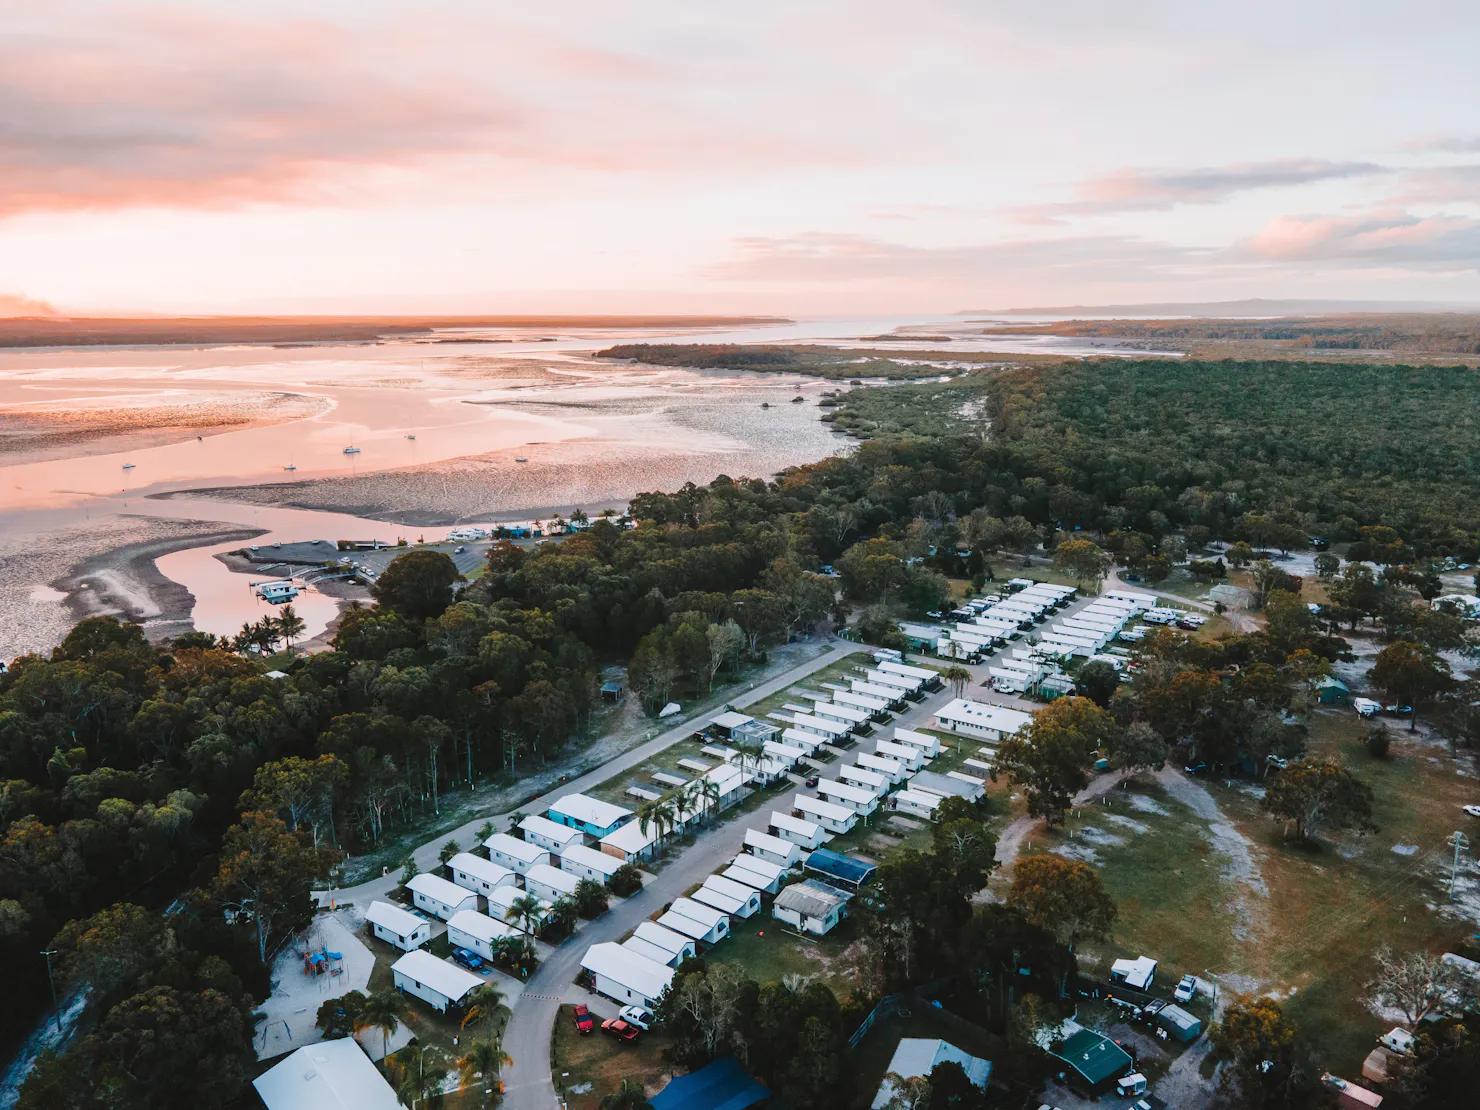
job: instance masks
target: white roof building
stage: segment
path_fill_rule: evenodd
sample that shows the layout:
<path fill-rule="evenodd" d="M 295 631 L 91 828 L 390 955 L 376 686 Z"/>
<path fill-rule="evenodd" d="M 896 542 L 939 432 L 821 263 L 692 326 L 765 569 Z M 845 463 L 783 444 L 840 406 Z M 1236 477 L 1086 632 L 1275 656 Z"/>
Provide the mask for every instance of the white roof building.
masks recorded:
<path fill-rule="evenodd" d="M 671 983 L 674 975 L 673 969 L 614 943 L 607 942 L 592 945 L 581 961 L 581 967 L 593 974 L 596 991 L 622 1004 L 637 1004 L 652 1008 Z"/>
<path fill-rule="evenodd" d="M 816 788 L 819 794 L 838 805 L 862 814 L 872 813 L 877 807 L 879 798 L 871 791 L 834 780 L 820 779 Z"/>
<path fill-rule="evenodd" d="M 761 899 L 758 891 L 720 876 L 710 875 L 691 896 L 692 900 L 730 915 L 743 918 L 751 917 L 760 910 Z"/>
<path fill-rule="evenodd" d="M 923 766 L 924 754 L 920 749 L 883 739 L 876 739 L 875 744 L 875 754 L 898 761 L 911 770 L 917 769 Z"/>
<path fill-rule="evenodd" d="M 552 903 L 562 897 L 567 897 L 573 894 L 579 880 L 575 876 L 546 864 L 531 867 L 524 877 L 525 889 L 529 892 Z"/>
<path fill-rule="evenodd" d="M 796 818 L 784 813 L 773 811 L 770 816 L 769 827 L 775 830 L 776 838 L 790 841 L 807 850 L 813 850 L 821 845 L 826 835 L 822 827 L 814 822 Z"/>
<path fill-rule="evenodd" d="M 519 874 L 524 874 L 534 865 L 550 862 L 550 853 L 544 848 L 535 843 L 520 840 L 506 833 L 499 832 L 490 836 L 484 843 L 493 861 Z"/>
<path fill-rule="evenodd" d="M 932 758 L 940 753 L 941 743 L 937 737 L 906 728 L 895 726 L 893 740 L 897 743 L 921 749 L 927 758 Z"/>
<path fill-rule="evenodd" d="M 797 844 L 754 829 L 747 829 L 744 836 L 744 845 L 753 854 L 766 861 L 788 868 L 795 865 L 800 859 L 800 849 Z"/>
<path fill-rule="evenodd" d="M 455 884 L 487 896 L 496 887 L 515 884 L 516 879 L 514 871 L 490 860 L 464 852 L 451 857 L 448 864 Z"/>
<path fill-rule="evenodd" d="M 390 902 L 374 901 L 368 908 L 365 915 L 375 936 L 407 952 L 430 940 L 432 926 L 428 920 Z"/>
<path fill-rule="evenodd" d="M 597 882 L 605 883 L 626 861 L 608 853 L 580 845 L 575 845 L 568 849 L 560 858 L 561 869 L 579 879 L 590 879 Z"/>
<path fill-rule="evenodd" d="M 1031 722 L 1031 715 L 1014 709 L 962 698 L 954 700 L 935 712 L 936 727 L 966 735 L 998 741 L 1013 734 Z"/>
<path fill-rule="evenodd" d="M 552 821 L 541 815 L 530 815 L 523 818 L 519 827 L 525 834 L 526 841 L 559 855 L 569 846 L 583 842 L 583 834 L 580 830 Z"/>
<path fill-rule="evenodd" d="M 412 894 L 414 906 L 445 920 L 462 908 L 476 908 L 478 895 L 474 892 L 433 874 L 420 873 L 404 885 Z"/>
<path fill-rule="evenodd" d="M 619 828 L 599 841 L 601 852 L 615 858 L 622 863 L 648 858 L 653 854 L 659 839 L 659 830 L 656 823 L 650 822 L 646 831 L 642 829 L 641 822 L 635 820 Z M 577 851 L 577 846 L 572 846 L 566 853 Z M 590 851 L 582 847 L 582 851 Z"/>
<path fill-rule="evenodd" d="M 560 814 L 593 835 L 603 835 L 625 820 L 632 816 L 632 811 L 581 793 L 573 793 L 558 800 L 547 808 L 547 813 Z"/>
<path fill-rule="evenodd" d="M 399 1110 L 400 1104 L 394 1091 L 353 1037 L 320 1042 L 300 1048 L 254 1080 L 253 1085 L 268 1110 Z"/>
<path fill-rule="evenodd" d="M 772 917 L 803 932 L 824 936 L 840 921 L 849 898 L 847 894 L 817 879 L 806 879 L 798 883 L 791 884 L 779 893 L 772 905 Z"/>
<path fill-rule="evenodd" d="M 882 774 L 893 783 L 897 783 L 902 780 L 907 772 L 906 766 L 901 762 L 883 755 L 866 753 L 857 753 L 854 758 L 857 766 Z"/>
<path fill-rule="evenodd" d="M 905 1079 L 928 1077 L 937 1065 L 948 1062 L 959 1064 L 971 1084 L 985 1090 L 991 1074 L 991 1062 L 968 1054 L 948 1042 L 936 1039 L 920 1038 L 901 1038 L 886 1071 L 886 1075 L 897 1075 Z M 887 1077 L 881 1084 L 871 1104 L 872 1110 L 882 1110 L 894 1097 L 894 1085 Z"/>
<path fill-rule="evenodd" d="M 1148 989 L 1154 976 L 1158 961 L 1141 955 L 1135 959 L 1118 959 L 1113 962 L 1111 970 L 1111 978 L 1122 982 L 1128 987 L 1143 991 Z"/>
<path fill-rule="evenodd" d="M 484 983 L 482 979 L 449 962 L 438 958 L 422 950 L 416 950 L 403 956 L 392 965 L 393 983 L 396 988 L 420 998 L 441 1011 L 457 1006 L 470 991 Z"/>
<path fill-rule="evenodd" d="M 523 921 L 517 924 L 509 919 L 509 914 L 514 902 L 526 897 L 534 897 L 540 906 L 540 916 L 537 928 L 541 927 L 548 918 L 552 906 L 551 902 L 532 891 L 511 886 L 504 886 L 495 889 L 487 898 L 489 916 L 499 920 L 508 922 L 521 929 L 525 927 Z"/>
<path fill-rule="evenodd" d="M 785 869 L 751 854 L 740 853 L 722 873 L 724 877 L 762 892 L 774 894 L 779 887 L 780 879 Z"/>
<path fill-rule="evenodd" d="M 887 793 L 891 779 L 878 771 L 854 765 L 845 765 L 837 769 L 838 778 L 847 783 L 869 791 L 877 797 Z"/>
<path fill-rule="evenodd" d="M 498 940 L 520 935 L 520 931 L 506 923 L 472 910 L 463 910 L 453 916 L 448 923 L 447 938 L 451 945 L 468 949 L 490 960 L 494 959 L 493 943 Z"/>
<path fill-rule="evenodd" d="M 642 921 L 635 929 L 634 936 L 667 952 L 679 959 L 696 955 L 696 945 L 692 939 L 651 921 Z"/>
<path fill-rule="evenodd" d="M 696 938 L 715 941 L 729 935 L 730 915 L 715 908 L 698 903 L 689 898 L 679 897 L 671 903 L 669 912 L 659 919 L 659 924 L 666 924 L 671 928 L 666 919 L 676 914 L 708 930 L 708 936 Z"/>
<path fill-rule="evenodd" d="M 858 814 L 853 810 L 819 798 L 815 798 L 798 793 L 793 800 L 793 808 L 803 813 L 807 818 L 820 825 L 831 833 L 839 834 L 848 832 L 857 824 Z"/>

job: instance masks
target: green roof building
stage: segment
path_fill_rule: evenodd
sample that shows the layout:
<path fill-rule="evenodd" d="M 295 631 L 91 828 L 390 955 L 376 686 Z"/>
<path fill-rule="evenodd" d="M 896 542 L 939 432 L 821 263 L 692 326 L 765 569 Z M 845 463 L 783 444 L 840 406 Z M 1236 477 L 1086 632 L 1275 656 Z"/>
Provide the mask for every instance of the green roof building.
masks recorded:
<path fill-rule="evenodd" d="M 1069 1037 L 1058 1052 L 1051 1053 L 1071 1069 L 1067 1077 L 1072 1086 L 1088 1088 L 1091 1093 L 1108 1087 L 1118 1077 L 1126 1073 L 1134 1064 L 1129 1054 L 1112 1040 L 1090 1029 L 1082 1028 Z"/>
<path fill-rule="evenodd" d="M 1351 695 L 1348 687 L 1337 678 L 1327 675 L 1316 683 L 1315 688 L 1320 703 L 1331 705 L 1344 705 L 1349 703 Z"/>

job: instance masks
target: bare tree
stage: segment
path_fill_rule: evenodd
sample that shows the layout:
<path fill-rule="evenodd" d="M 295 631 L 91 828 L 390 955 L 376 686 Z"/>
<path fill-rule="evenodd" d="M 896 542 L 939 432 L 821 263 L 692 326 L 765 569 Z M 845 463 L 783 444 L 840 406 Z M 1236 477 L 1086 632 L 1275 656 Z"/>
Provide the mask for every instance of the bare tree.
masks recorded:
<path fill-rule="evenodd" d="M 1464 1009 L 1475 996 L 1475 984 L 1463 971 L 1427 952 L 1400 954 L 1385 944 L 1376 954 L 1378 972 L 1368 987 L 1380 1002 L 1400 1010 L 1411 1028 L 1415 1028 L 1424 1017 L 1437 1009 Z"/>

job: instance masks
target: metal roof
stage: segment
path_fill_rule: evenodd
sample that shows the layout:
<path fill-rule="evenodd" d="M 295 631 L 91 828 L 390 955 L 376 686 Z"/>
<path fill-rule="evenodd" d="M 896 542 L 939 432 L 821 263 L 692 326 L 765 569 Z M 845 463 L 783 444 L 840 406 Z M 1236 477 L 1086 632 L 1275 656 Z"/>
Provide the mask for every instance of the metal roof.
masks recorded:
<path fill-rule="evenodd" d="M 877 870 L 875 865 L 836 852 L 825 848 L 819 848 L 811 853 L 805 865 L 806 870 L 812 870 L 855 885 L 865 882 Z"/>

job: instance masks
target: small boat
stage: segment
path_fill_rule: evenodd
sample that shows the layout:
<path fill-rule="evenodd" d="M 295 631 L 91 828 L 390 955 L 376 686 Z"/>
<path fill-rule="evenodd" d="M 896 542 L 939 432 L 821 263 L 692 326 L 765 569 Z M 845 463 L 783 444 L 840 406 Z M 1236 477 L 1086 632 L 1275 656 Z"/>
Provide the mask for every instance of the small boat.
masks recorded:
<path fill-rule="evenodd" d="M 408 434 L 404 437 L 408 440 L 412 440 L 413 441 L 417 439 L 417 436 L 414 434 Z"/>
<path fill-rule="evenodd" d="M 292 464 L 288 464 L 282 468 L 286 471 L 296 471 L 296 465 Z"/>
<path fill-rule="evenodd" d="M 517 463 L 524 463 L 528 461 L 526 457 L 518 456 L 513 460 Z"/>
<path fill-rule="evenodd" d="M 122 464 L 122 469 L 127 470 L 134 469 L 137 464 L 129 463 Z"/>
<path fill-rule="evenodd" d="M 360 453 L 360 448 L 354 446 L 350 446 L 343 449 L 343 454 L 350 455 Z"/>
<path fill-rule="evenodd" d="M 769 402 L 762 402 L 760 407 L 763 409 L 769 409 Z"/>

